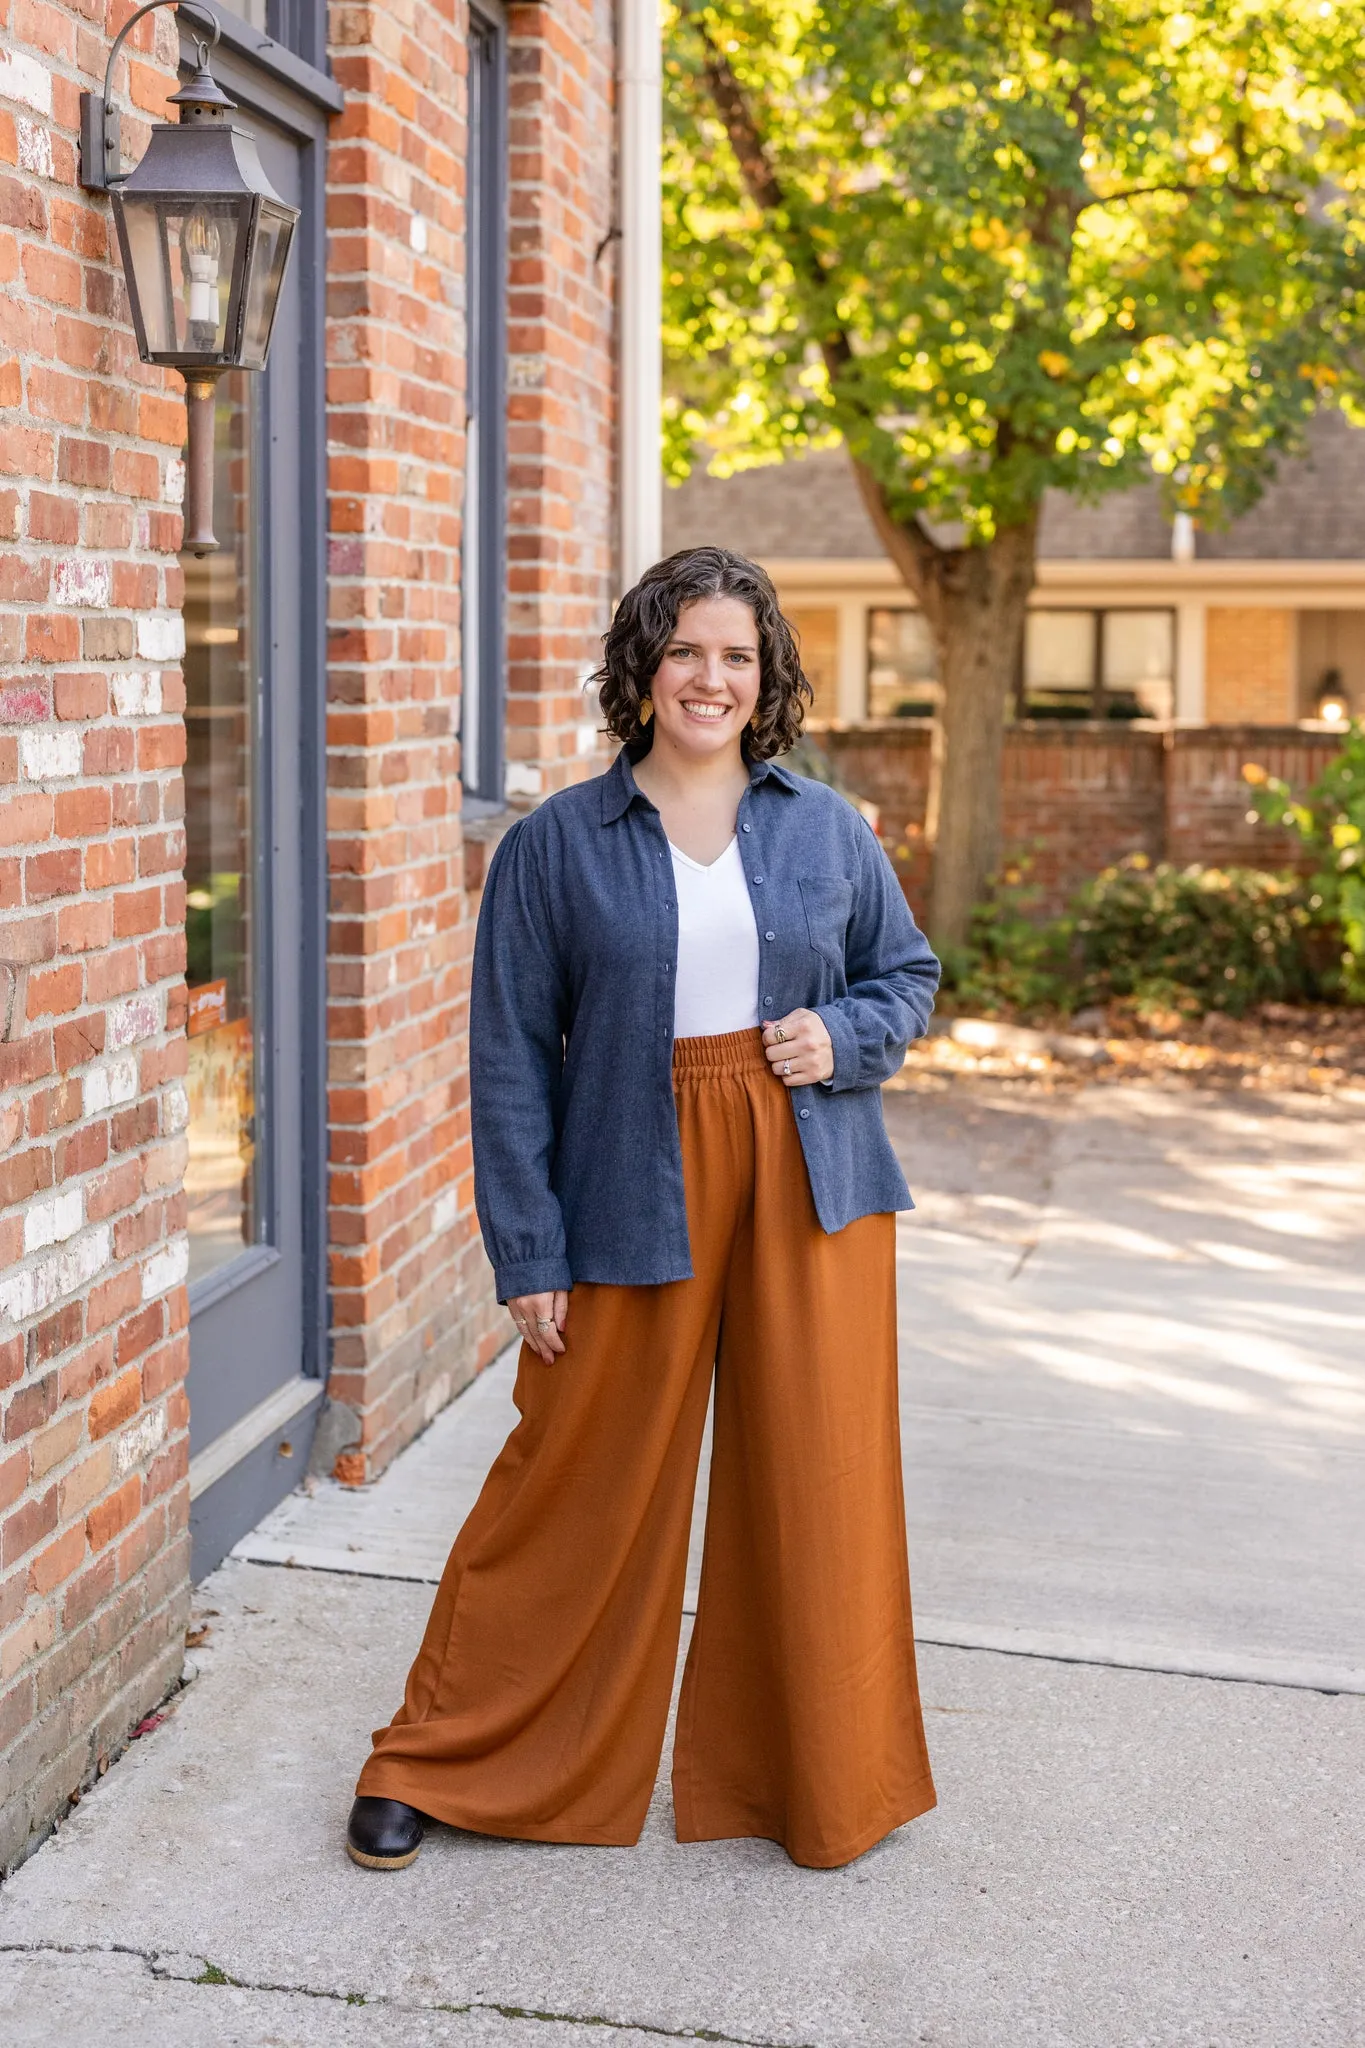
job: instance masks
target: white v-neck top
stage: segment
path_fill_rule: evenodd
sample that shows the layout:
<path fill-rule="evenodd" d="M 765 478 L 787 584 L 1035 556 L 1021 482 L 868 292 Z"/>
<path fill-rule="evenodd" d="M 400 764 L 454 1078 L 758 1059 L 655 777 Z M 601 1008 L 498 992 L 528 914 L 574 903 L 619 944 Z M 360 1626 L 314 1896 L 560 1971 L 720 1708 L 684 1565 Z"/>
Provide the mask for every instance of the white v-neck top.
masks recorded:
<path fill-rule="evenodd" d="M 705 867 L 670 843 L 678 911 L 678 955 L 676 963 L 674 1029 L 676 1037 L 709 1036 L 754 1028 L 758 1023 L 759 940 L 737 835 L 718 859 Z"/>

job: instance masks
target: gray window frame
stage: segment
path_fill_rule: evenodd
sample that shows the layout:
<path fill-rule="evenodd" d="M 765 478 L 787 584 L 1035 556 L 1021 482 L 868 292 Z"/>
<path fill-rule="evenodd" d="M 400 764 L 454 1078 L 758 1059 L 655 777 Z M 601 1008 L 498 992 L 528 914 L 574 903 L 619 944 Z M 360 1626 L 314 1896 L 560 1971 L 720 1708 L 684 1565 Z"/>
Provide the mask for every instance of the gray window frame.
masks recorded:
<path fill-rule="evenodd" d="M 466 236 L 467 388 L 470 421 L 477 422 L 477 466 L 464 506 L 465 527 L 461 560 L 462 604 L 473 607 L 472 646 L 468 619 L 462 660 L 461 767 L 464 811 L 473 816 L 502 809 L 505 799 L 507 496 L 506 370 L 508 165 L 507 160 L 507 33 L 503 10 L 491 0 L 471 0 L 468 57 L 468 153 Z"/>

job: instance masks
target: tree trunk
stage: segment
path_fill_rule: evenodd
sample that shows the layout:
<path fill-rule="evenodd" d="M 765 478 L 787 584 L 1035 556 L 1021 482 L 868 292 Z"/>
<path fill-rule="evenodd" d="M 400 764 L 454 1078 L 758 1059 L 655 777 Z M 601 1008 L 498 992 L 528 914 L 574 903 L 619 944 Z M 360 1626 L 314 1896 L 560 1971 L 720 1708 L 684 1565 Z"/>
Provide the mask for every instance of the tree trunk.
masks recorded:
<path fill-rule="evenodd" d="M 942 701 L 934 728 L 926 835 L 934 856 L 929 933 L 937 945 L 961 945 L 967 937 L 972 908 L 982 897 L 1000 859 L 1003 737 L 1029 595 L 1035 579 L 1037 511 L 1021 523 L 1000 529 L 990 543 L 975 547 L 944 547 L 917 525 L 905 526 L 891 516 L 877 480 L 855 460 L 863 498 L 887 550 L 924 613 L 938 651 Z"/>
<path fill-rule="evenodd" d="M 937 641 L 943 697 L 934 732 L 926 834 L 934 856 L 929 929 L 940 944 L 961 945 L 967 938 L 972 907 L 982 898 L 1001 858 L 1002 761 L 1004 731 L 1035 563 L 1036 518 L 1025 525 L 1002 529 L 991 543 L 977 549 L 953 550 L 940 581 L 939 603 L 925 608 Z"/>

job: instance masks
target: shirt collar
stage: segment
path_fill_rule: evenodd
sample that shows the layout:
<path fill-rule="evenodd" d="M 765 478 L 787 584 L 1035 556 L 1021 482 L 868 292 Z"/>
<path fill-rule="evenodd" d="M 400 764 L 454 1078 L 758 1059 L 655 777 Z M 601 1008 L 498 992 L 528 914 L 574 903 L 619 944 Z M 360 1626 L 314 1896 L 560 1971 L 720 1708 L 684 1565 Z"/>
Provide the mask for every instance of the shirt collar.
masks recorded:
<path fill-rule="evenodd" d="M 602 778 L 601 817 L 603 825 L 614 823 L 626 812 L 637 797 L 643 802 L 648 801 L 636 782 L 627 748 L 622 747 L 611 767 Z M 750 786 L 753 790 L 768 780 L 787 793 L 796 793 L 800 780 L 789 770 L 771 759 L 750 763 Z"/>

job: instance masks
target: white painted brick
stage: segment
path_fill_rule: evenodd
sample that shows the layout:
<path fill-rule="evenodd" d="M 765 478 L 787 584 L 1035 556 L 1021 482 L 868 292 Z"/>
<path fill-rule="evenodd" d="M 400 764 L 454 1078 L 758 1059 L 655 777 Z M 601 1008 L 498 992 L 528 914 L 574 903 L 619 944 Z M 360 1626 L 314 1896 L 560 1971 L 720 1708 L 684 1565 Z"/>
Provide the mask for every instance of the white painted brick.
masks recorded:
<path fill-rule="evenodd" d="M 54 602 L 59 605 L 87 608 L 108 608 L 112 599 L 112 567 L 108 561 L 85 557 L 76 557 L 58 561 L 53 588 Z"/>
<path fill-rule="evenodd" d="M 167 1427 L 164 1407 L 157 1407 L 147 1412 L 117 1438 L 114 1445 L 114 1460 L 117 1476 L 122 1479 L 137 1465 L 143 1463 L 165 1439 Z"/>
<path fill-rule="evenodd" d="M 509 762 L 506 767 L 505 778 L 505 791 L 508 796 L 524 795 L 533 796 L 541 793 L 543 776 L 540 769 L 525 763 Z"/>
<path fill-rule="evenodd" d="M 138 1066 L 135 1056 L 126 1055 L 103 1066 L 92 1068 L 83 1078 L 83 1113 L 88 1117 L 133 1100 L 138 1091 Z"/>
<path fill-rule="evenodd" d="M 161 1027 L 161 1003 L 154 994 L 140 994 L 110 1007 L 106 1032 L 106 1045 L 111 1049 L 122 1048 L 154 1034 Z"/>
<path fill-rule="evenodd" d="M 189 1120 L 189 1107 L 187 1090 L 180 1082 L 174 1082 L 166 1088 L 163 1099 L 163 1127 L 167 1134 L 173 1134 L 186 1128 Z"/>
<path fill-rule="evenodd" d="M 111 679 L 111 691 L 115 711 L 121 718 L 160 714 L 163 705 L 161 676 L 159 672 L 128 671 L 114 675 Z"/>
<path fill-rule="evenodd" d="M 83 1193 L 78 1186 L 35 1202 L 24 1213 L 24 1250 L 26 1254 L 69 1239 L 80 1229 L 84 1220 Z"/>
<path fill-rule="evenodd" d="M 409 227 L 409 236 L 410 246 L 413 251 L 420 254 L 425 253 L 428 247 L 428 225 L 422 214 L 414 213 L 411 217 Z"/>
<path fill-rule="evenodd" d="M 0 98 L 21 102 L 43 114 L 52 114 L 52 76 L 47 67 L 26 54 L 18 52 L 0 53 Z"/>
<path fill-rule="evenodd" d="M 5 1275 L 0 1281 L 0 1314 L 19 1324 L 43 1312 L 59 1299 L 87 1285 L 110 1259 L 112 1243 L 109 1225 L 102 1225 L 63 1250 Z"/>
<path fill-rule="evenodd" d="M 424 1421 L 431 1422 L 451 1398 L 451 1381 L 449 1373 L 442 1373 L 436 1378 L 428 1389 L 423 1402 Z"/>
<path fill-rule="evenodd" d="M 451 1188 L 444 1191 L 437 1199 L 433 1206 L 431 1218 L 431 1229 L 434 1234 L 448 1229 L 455 1219 L 457 1205 L 455 1189 Z"/>
<path fill-rule="evenodd" d="M 152 1256 L 142 1270 L 142 1301 L 145 1303 L 184 1281 L 187 1275 L 189 1258 L 187 1237 L 181 1236 Z"/>
<path fill-rule="evenodd" d="M 140 658 L 156 662 L 178 661 L 183 655 L 185 646 L 183 616 L 178 613 L 145 615 L 139 618 L 137 626 L 137 651 Z"/>
<path fill-rule="evenodd" d="M 78 731 L 50 732 L 26 732 L 20 738 L 20 762 L 23 775 L 33 781 L 78 777 L 82 768 L 82 740 Z"/>
<path fill-rule="evenodd" d="M 171 457 L 167 462 L 164 483 L 164 498 L 166 502 L 178 505 L 184 502 L 186 483 L 186 464 L 180 457 Z"/>
<path fill-rule="evenodd" d="M 60 1253 L 57 1260 L 58 1270 L 59 1294 L 65 1296 L 87 1285 L 110 1262 L 112 1255 L 112 1239 L 110 1227 L 105 1223 Z"/>
<path fill-rule="evenodd" d="M 20 117 L 15 122 L 19 167 L 40 177 L 54 178 L 55 170 L 51 133 L 47 127 Z"/>

